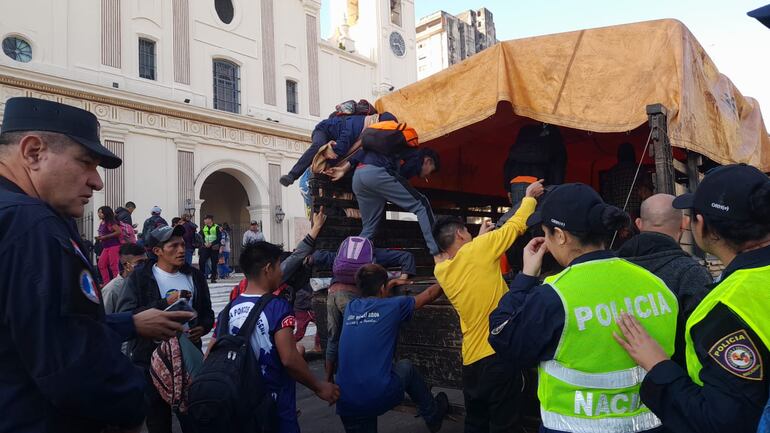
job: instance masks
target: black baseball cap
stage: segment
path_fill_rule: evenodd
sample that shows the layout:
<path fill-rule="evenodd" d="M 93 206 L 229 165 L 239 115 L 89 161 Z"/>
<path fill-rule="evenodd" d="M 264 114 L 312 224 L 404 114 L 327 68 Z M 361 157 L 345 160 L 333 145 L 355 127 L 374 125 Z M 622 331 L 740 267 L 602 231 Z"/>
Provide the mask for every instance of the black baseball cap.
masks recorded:
<path fill-rule="evenodd" d="M 601 213 L 606 205 L 597 192 L 588 185 L 580 183 L 572 183 L 557 186 L 547 194 L 539 209 L 528 218 L 527 225 L 531 227 L 544 224 L 550 227 L 557 227 L 572 232 L 593 232 L 598 228 L 597 223 L 601 221 Z"/>
<path fill-rule="evenodd" d="M 750 207 L 750 200 L 751 194 L 764 184 L 770 182 L 770 178 L 755 167 L 744 164 L 734 164 L 715 168 L 709 171 L 698 186 L 694 193 L 686 193 L 676 198 L 673 202 L 673 207 L 677 209 L 693 209 L 704 215 L 738 221 L 750 221 L 754 219 Z"/>
<path fill-rule="evenodd" d="M 83 146 L 99 159 L 99 165 L 108 169 L 113 169 L 121 166 L 122 160 L 103 145 L 100 140 L 100 125 L 95 115 L 79 108 L 47 100 L 25 97 L 16 97 L 7 99 L 0 133 L 32 131 L 43 131 L 63 134 Z"/>
<path fill-rule="evenodd" d="M 152 230 L 147 237 L 146 243 L 148 248 L 153 248 L 166 242 L 173 237 L 182 237 L 185 233 L 185 228 L 180 225 L 174 226 L 176 227 L 164 226 Z"/>

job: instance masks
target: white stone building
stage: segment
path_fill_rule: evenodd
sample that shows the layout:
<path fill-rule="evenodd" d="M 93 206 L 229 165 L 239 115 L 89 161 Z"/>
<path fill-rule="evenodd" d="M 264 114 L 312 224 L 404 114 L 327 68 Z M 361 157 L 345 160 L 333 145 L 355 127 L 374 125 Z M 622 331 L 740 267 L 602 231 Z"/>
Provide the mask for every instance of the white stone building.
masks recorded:
<path fill-rule="evenodd" d="M 234 226 L 237 236 L 250 219 L 260 220 L 269 241 L 292 245 L 306 229 L 303 204 L 297 187 L 283 188 L 277 182 L 307 146 L 311 129 L 343 100 L 366 98 L 373 102 L 380 94 L 416 81 L 414 8 L 413 0 L 347 1 L 342 7 L 356 15 L 347 37 L 351 46 L 342 50 L 337 39 L 326 41 L 319 38 L 320 0 L 27 0 L 23 2 L 0 1 L 0 36 L 4 53 L 0 55 L 0 113 L 10 96 L 31 96 L 61 101 L 93 112 L 100 119 L 103 142 L 125 160 L 121 168 L 104 173 L 106 188 L 95 196 L 86 214 L 105 204 L 116 207 L 130 200 L 139 205 L 133 220 L 141 225 L 153 205 L 160 206 L 166 219 L 194 210 L 196 221 L 209 212 Z M 83 230 L 90 233 L 99 221 L 81 220 Z M 336 0 L 332 6 L 338 9 L 343 4 Z"/>
<path fill-rule="evenodd" d="M 478 10 L 467 10 L 455 16 L 443 11 L 438 11 L 421 19 L 417 25 L 417 70 L 418 78 L 422 79 L 459 62 L 497 43 L 493 14 L 486 7 Z"/>

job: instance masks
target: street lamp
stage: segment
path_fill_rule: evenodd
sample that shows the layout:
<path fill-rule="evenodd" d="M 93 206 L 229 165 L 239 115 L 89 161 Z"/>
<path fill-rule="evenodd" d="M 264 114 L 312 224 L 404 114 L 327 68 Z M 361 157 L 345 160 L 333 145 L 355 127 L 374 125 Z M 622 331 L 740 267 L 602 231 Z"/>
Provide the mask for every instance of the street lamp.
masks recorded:
<path fill-rule="evenodd" d="M 275 209 L 275 220 L 277 224 L 281 224 L 284 221 L 285 217 L 285 213 L 282 209 L 281 205 L 277 205 Z"/>
<path fill-rule="evenodd" d="M 193 199 L 187 198 L 184 202 L 184 207 L 185 213 L 189 214 L 191 218 L 194 217 L 195 213 L 195 207 L 193 203 Z"/>

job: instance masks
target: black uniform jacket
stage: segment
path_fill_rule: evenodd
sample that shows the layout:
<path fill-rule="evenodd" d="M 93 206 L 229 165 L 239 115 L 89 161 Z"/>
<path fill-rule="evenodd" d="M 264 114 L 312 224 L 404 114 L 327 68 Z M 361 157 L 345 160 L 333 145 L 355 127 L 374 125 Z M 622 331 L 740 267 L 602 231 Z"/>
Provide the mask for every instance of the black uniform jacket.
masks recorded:
<path fill-rule="evenodd" d="M 696 352 L 703 367 L 700 373 L 703 388 L 692 381 L 684 368 L 672 361 L 665 361 L 652 368 L 645 378 L 641 390 L 642 401 L 661 419 L 669 431 L 679 433 L 695 432 L 700 433 L 754 433 L 768 398 L 769 383 L 767 367 L 770 356 L 768 349 L 749 326 L 728 307 L 720 303 L 700 322 L 692 328 L 691 333 Z M 722 281 L 737 270 L 770 266 L 770 246 L 738 255 L 723 272 Z M 726 350 L 732 350 L 743 358 L 729 363 L 725 357 L 713 357 L 711 349 L 721 345 Z M 761 290 L 770 290 L 769 286 Z"/>
<path fill-rule="evenodd" d="M 0 409 L 0 432 L 98 432 L 108 425 L 135 426 L 143 420 L 145 412 L 143 401 L 145 378 L 120 351 L 121 342 L 134 334 L 131 314 L 105 316 L 91 266 L 87 260 L 73 219 L 63 217 L 43 201 L 29 196 L 7 179 L 0 177 Z"/>

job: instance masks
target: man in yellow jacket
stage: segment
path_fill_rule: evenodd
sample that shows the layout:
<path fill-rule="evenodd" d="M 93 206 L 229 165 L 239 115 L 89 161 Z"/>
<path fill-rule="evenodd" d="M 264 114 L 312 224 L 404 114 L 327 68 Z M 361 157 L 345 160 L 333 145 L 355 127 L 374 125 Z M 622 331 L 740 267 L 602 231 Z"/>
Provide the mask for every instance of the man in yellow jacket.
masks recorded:
<path fill-rule="evenodd" d="M 433 236 L 442 252 L 437 261 L 434 273 L 444 292 L 459 315 L 463 337 L 462 349 L 463 365 L 463 389 L 466 411 L 465 432 L 510 432 L 518 420 L 517 397 L 521 389 L 521 373 L 508 364 L 499 361 L 487 340 L 489 333 L 489 316 L 508 289 L 500 271 L 501 256 L 527 228 L 526 221 L 535 210 L 536 200 L 543 192 L 542 180 L 529 185 L 518 211 L 499 229 L 490 232 L 493 226 L 489 221 L 482 224 L 479 235 L 474 239 L 465 226 L 465 222 L 458 218 L 447 218 L 439 220 L 434 227 Z"/>

